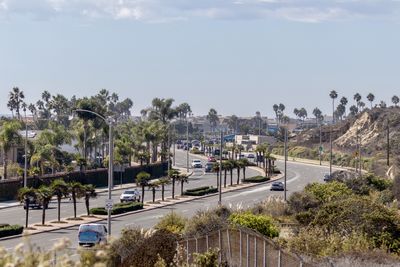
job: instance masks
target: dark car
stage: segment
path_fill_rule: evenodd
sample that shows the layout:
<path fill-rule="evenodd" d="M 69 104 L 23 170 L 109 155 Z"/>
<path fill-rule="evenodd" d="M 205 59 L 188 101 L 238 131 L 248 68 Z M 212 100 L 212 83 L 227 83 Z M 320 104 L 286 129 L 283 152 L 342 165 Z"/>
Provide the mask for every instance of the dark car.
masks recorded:
<path fill-rule="evenodd" d="M 270 189 L 272 191 L 284 191 L 284 184 L 281 182 L 273 182 Z"/>
<path fill-rule="evenodd" d="M 330 174 L 329 173 L 325 173 L 327 174 L 324 174 L 324 176 L 323 180 L 326 182 L 328 182 L 332 180 L 332 178 Z"/>
<path fill-rule="evenodd" d="M 214 163 L 210 162 L 209 162 L 205 164 L 205 172 L 207 173 L 208 172 L 212 172 L 213 171 L 213 167 Z"/>
<path fill-rule="evenodd" d="M 42 207 L 42 205 L 38 199 L 33 197 L 29 197 L 29 208 L 36 208 L 41 209 Z M 24 200 L 23 204 L 25 210 L 26 208 L 26 202 Z M 48 209 L 48 204 L 46 204 L 45 209 Z"/>

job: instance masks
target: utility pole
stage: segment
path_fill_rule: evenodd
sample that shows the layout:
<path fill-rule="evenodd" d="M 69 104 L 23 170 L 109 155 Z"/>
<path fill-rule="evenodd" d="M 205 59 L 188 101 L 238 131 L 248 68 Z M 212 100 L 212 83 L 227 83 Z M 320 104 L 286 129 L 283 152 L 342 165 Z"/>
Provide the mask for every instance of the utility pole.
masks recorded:
<path fill-rule="evenodd" d="M 320 165 L 322 165 L 322 125 L 320 121 L 319 126 L 319 144 L 320 142 L 319 149 L 319 157 Z"/>
<path fill-rule="evenodd" d="M 112 194 L 111 190 L 113 186 L 113 147 L 114 149 L 113 140 L 113 122 L 111 118 L 109 120 L 109 165 L 108 184 L 108 200 L 112 200 Z M 107 220 L 108 224 L 108 236 L 111 236 L 111 209 L 107 209 L 108 211 L 108 216 Z"/>
<path fill-rule="evenodd" d="M 175 122 L 174 124 L 174 133 L 173 137 L 174 135 L 173 142 L 173 166 L 175 166 L 176 165 L 175 161 L 176 153 L 176 138 L 175 140 L 176 133 Z"/>
<path fill-rule="evenodd" d="M 24 151 L 24 183 L 24 187 L 26 188 L 28 187 L 27 182 L 27 145 L 28 133 L 27 120 L 26 113 L 26 109 L 24 106 L 23 112 L 24 110 L 25 122 L 25 134 Z"/>
<path fill-rule="evenodd" d="M 285 127 L 284 144 L 284 155 L 285 159 L 284 170 L 284 200 L 286 203 L 287 197 L 287 187 L 286 189 L 287 181 L 287 163 L 288 155 L 287 151 L 288 147 L 288 131 L 287 127 Z"/>
<path fill-rule="evenodd" d="M 359 152 L 358 150 L 359 156 L 359 174 L 361 177 L 362 173 L 362 164 L 361 149 L 361 135 L 360 137 L 359 132 L 358 130 L 359 140 Z"/>
<path fill-rule="evenodd" d="M 187 136 L 186 140 L 187 156 L 186 154 L 187 158 L 187 173 L 189 173 L 189 148 L 190 150 L 189 143 L 189 122 L 188 118 L 186 118 L 187 120 L 187 127 L 186 131 L 187 130 L 186 134 Z"/>
<path fill-rule="evenodd" d="M 223 133 L 221 129 L 220 136 L 220 156 L 219 173 L 219 189 L 218 187 L 219 194 L 219 198 L 218 205 L 221 206 L 222 204 L 222 170 L 222 162 L 223 138 Z"/>
<path fill-rule="evenodd" d="M 169 174 L 171 168 L 170 164 L 171 166 L 170 159 L 170 131 L 171 133 L 170 129 L 170 125 L 168 125 L 168 139 L 167 144 L 168 148 L 167 151 L 167 156 L 168 172 Z"/>

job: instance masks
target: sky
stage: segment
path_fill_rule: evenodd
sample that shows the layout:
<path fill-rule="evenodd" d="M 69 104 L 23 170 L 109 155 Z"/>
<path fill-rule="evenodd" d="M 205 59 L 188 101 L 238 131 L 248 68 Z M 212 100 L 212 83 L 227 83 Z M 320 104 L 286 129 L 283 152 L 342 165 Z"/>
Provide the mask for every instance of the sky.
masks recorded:
<path fill-rule="evenodd" d="M 375 94 L 377 101 L 383 100 L 389 103 L 393 94 L 400 95 L 400 0 L 184 0 L 0 0 L 0 114 L 9 113 L 6 106 L 9 91 L 16 86 L 25 92 L 27 103 L 35 102 L 39 99 L 42 91 L 47 90 L 53 94 L 61 93 L 69 97 L 73 95 L 80 97 L 93 95 L 103 88 L 119 94 L 120 98 L 130 97 L 134 103 L 133 114 L 139 114 L 141 109 L 148 107 L 154 97 L 174 98 L 177 104 L 188 101 L 195 115 L 205 115 L 211 107 L 223 115 L 253 116 L 257 110 L 264 116 L 273 116 L 272 104 L 281 103 L 286 105 L 288 114 L 293 116 L 293 108 L 305 107 L 310 114 L 316 106 L 326 113 L 330 112 L 331 106 L 329 91 L 334 90 L 350 99 L 358 91 L 364 98 L 370 92 Z"/>

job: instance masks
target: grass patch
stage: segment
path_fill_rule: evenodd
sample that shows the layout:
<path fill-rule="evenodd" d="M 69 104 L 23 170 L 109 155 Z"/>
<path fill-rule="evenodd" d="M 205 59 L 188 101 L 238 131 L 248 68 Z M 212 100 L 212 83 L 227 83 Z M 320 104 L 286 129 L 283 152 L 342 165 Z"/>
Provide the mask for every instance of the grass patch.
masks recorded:
<path fill-rule="evenodd" d="M 24 227 L 20 225 L 2 225 L 4 226 L 0 227 L 0 238 L 2 237 L 6 237 L 15 235 L 19 235 L 23 233 Z"/>

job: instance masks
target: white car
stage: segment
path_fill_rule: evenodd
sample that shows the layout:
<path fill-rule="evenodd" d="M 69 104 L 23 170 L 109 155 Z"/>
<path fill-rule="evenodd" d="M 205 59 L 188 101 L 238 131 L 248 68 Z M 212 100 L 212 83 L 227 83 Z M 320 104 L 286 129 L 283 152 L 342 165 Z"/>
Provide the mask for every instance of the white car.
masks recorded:
<path fill-rule="evenodd" d="M 133 189 L 135 190 L 127 190 L 123 192 L 120 196 L 120 201 L 121 203 L 126 202 L 139 202 L 140 200 L 141 195 L 138 189 Z"/>
<path fill-rule="evenodd" d="M 107 230 L 105 226 L 106 225 L 93 223 L 94 224 L 81 224 L 79 227 L 79 231 L 78 238 L 80 247 L 81 246 L 93 246 L 102 243 L 106 243 L 107 241 Z"/>
<path fill-rule="evenodd" d="M 203 167 L 201 161 L 202 160 L 194 159 L 191 164 L 192 168 L 201 168 Z"/>

